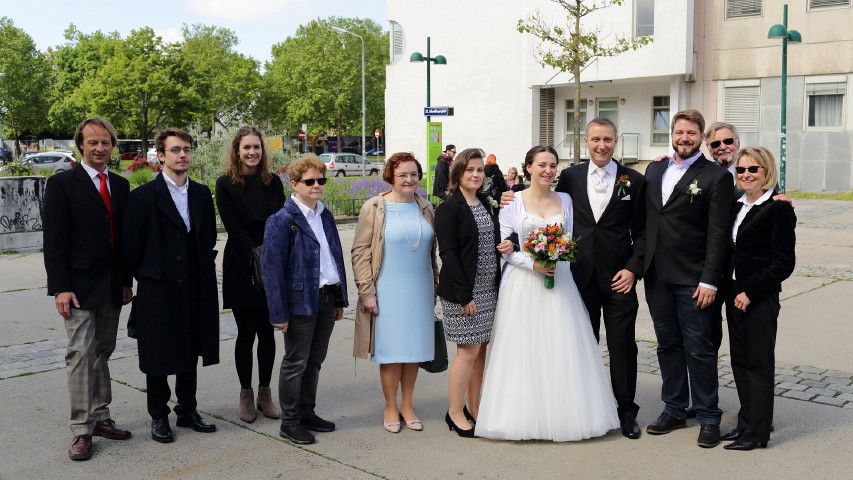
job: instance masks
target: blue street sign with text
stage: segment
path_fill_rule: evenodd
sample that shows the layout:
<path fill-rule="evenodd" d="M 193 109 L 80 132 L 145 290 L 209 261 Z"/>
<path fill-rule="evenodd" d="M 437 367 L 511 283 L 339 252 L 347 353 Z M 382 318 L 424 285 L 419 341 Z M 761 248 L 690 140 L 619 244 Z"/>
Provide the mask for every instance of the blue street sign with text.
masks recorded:
<path fill-rule="evenodd" d="M 435 107 L 424 107 L 424 116 L 454 116 L 454 108 L 446 106 L 439 106 Z"/>

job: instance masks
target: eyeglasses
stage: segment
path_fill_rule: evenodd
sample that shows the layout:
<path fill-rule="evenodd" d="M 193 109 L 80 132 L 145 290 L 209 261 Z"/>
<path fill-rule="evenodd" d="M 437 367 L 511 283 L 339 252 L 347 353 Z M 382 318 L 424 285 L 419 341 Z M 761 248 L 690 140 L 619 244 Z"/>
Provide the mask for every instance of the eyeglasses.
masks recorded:
<path fill-rule="evenodd" d="M 175 155 L 181 154 L 182 150 L 185 154 L 190 155 L 193 153 L 193 149 L 190 147 L 173 147 L 167 150 L 165 150 Z"/>
<path fill-rule="evenodd" d="M 322 186 L 326 184 L 328 178 L 322 177 L 318 178 L 314 179 L 314 178 L 302 180 L 299 180 L 295 181 L 298 183 L 302 183 L 307 186 L 309 187 L 314 186 L 315 182 Z"/>
<path fill-rule="evenodd" d="M 741 166 L 735 167 L 735 169 L 736 173 L 741 174 L 745 173 L 747 171 L 752 174 L 753 174 L 757 173 L 759 169 L 763 168 L 765 167 L 754 165 L 753 166 L 745 167 L 739 167 Z"/>
<path fill-rule="evenodd" d="M 710 148 L 714 149 L 718 148 L 722 144 L 728 145 L 732 145 L 735 141 L 736 139 L 732 137 L 733 138 L 728 138 L 721 140 L 711 142 L 708 144 Z"/>
<path fill-rule="evenodd" d="M 394 175 L 394 177 L 400 180 L 406 180 L 410 178 L 417 180 L 421 179 L 420 178 L 420 174 L 416 172 L 415 173 Z"/>

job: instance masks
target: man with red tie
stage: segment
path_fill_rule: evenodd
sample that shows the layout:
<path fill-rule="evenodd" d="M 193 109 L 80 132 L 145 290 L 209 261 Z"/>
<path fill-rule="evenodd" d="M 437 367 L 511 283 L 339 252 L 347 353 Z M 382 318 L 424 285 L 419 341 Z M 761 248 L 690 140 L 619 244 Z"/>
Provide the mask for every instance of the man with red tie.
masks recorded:
<path fill-rule="evenodd" d="M 132 278 L 121 259 L 121 229 L 130 183 L 121 176 L 108 172 L 106 166 L 118 139 L 113 126 L 104 118 L 92 117 L 79 124 L 73 137 L 83 160 L 70 170 L 51 176 L 47 182 L 43 204 L 44 259 L 48 282 L 48 295 L 53 296 L 58 313 L 63 318 L 68 337 L 66 360 L 71 415 L 69 425 L 74 438 L 68 453 L 71 460 L 86 460 L 92 456 L 92 435 L 122 440 L 131 438 L 131 433 L 113 422 L 108 406 L 111 402 L 111 384 L 108 361 L 116 346 L 116 335 L 121 307 L 129 302 L 132 296 Z"/>

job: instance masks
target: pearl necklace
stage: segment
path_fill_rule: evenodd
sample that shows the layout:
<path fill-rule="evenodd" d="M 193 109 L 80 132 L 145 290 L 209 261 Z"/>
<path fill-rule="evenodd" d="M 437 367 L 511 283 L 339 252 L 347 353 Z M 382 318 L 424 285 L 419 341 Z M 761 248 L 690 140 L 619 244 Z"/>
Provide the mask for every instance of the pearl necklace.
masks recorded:
<path fill-rule="evenodd" d="M 397 202 L 392 202 L 393 206 L 399 222 L 404 231 L 405 236 L 408 249 L 411 251 L 416 251 L 421 243 L 422 235 L 422 227 L 421 222 L 420 213 L 418 213 L 418 236 L 417 241 L 414 246 L 411 244 L 408 232 L 399 213 L 397 206 Z"/>

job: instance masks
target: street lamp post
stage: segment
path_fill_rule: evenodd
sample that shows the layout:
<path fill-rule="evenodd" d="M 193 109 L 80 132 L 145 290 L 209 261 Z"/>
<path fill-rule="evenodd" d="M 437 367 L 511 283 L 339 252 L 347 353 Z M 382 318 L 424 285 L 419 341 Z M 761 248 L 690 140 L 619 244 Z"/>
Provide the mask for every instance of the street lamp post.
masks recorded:
<path fill-rule="evenodd" d="M 780 168 L 779 191 L 785 193 L 786 165 L 786 114 L 787 92 L 787 49 L 788 43 L 801 43 L 802 39 L 801 34 L 795 30 L 787 30 L 788 5 L 786 3 L 783 8 L 783 23 L 774 25 L 770 29 L 768 33 L 768 39 L 782 39 L 781 93 L 781 120 L 780 143 Z"/>
<path fill-rule="evenodd" d="M 361 42 L 361 75 L 362 79 L 361 84 L 361 94 L 362 98 L 361 115 L 361 147 L 362 157 L 362 176 L 365 176 L 365 164 L 366 154 L 365 129 L 366 103 L 365 102 L 365 50 L 363 37 L 357 34 L 336 26 L 332 26 L 331 28 L 336 31 L 352 35 L 359 38 Z M 339 138 L 339 143 L 341 142 L 342 138 Z M 338 133 L 339 137 L 341 136 L 339 131 Z"/>
<path fill-rule="evenodd" d="M 412 53 L 410 57 L 410 62 L 417 63 L 426 61 L 426 107 L 431 107 L 430 98 L 430 64 L 434 63 L 437 65 L 447 65 L 446 57 L 439 55 L 435 57 L 430 57 L 430 37 L 427 37 L 427 41 L 426 58 L 421 53 L 417 52 Z M 426 117 L 427 122 L 430 122 L 431 116 Z"/>

